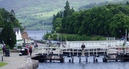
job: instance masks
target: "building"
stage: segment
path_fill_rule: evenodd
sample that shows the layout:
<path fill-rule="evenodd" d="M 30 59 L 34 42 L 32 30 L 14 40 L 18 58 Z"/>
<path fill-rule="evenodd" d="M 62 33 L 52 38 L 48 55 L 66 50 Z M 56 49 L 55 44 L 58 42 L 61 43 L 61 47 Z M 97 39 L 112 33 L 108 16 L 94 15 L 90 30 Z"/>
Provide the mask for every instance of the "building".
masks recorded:
<path fill-rule="evenodd" d="M 31 37 L 28 37 L 28 35 L 26 31 L 26 28 L 24 28 L 24 32 L 22 32 L 22 38 L 24 42 L 24 46 L 26 44 L 30 44 L 31 42 Z"/>

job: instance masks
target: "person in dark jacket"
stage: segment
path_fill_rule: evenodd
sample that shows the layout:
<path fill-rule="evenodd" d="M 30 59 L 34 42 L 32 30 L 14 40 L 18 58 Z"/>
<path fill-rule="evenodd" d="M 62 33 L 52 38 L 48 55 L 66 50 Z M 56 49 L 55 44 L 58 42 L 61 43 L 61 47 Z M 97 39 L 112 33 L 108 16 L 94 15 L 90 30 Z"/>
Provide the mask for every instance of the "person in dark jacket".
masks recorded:
<path fill-rule="evenodd" d="M 81 46 L 82 50 L 86 49 L 85 48 L 84 42 Z"/>
<path fill-rule="evenodd" d="M 6 48 L 4 45 L 2 49 L 3 49 L 3 56 L 5 54 Z"/>
<path fill-rule="evenodd" d="M 30 57 L 32 53 L 32 47 L 30 45 L 29 49 Z"/>

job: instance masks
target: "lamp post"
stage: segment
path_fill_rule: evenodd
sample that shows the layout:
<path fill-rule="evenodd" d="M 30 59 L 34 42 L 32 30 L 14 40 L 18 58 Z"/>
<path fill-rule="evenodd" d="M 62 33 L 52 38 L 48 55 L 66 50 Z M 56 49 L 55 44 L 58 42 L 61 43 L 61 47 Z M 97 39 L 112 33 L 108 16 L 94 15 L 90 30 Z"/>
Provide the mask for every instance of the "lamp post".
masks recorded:
<path fill-rule="evenodd" d="M 9 31 L 9 24 L 10 20 L 9 16 L 7 20 L 8 24 L 8 43 L 7 43 L 9 46 L 10 42 Z"/>
<path fill-rule="evenodd" d="M 10 19 L 9 16 L 7 20 L 8 24 L 8 39 L 7 44 L 9 45 L 9 49 L 6 49 L 6 56 L 10 57 L 8 56 L 10 56 L 10 51 L 9 51 L 11 43 L 10 40 L 11 42 L 11 37 L 9 35 L 9 25 Z M 10 33 L 11 33 L 11 32 L 10 31 Z"/>

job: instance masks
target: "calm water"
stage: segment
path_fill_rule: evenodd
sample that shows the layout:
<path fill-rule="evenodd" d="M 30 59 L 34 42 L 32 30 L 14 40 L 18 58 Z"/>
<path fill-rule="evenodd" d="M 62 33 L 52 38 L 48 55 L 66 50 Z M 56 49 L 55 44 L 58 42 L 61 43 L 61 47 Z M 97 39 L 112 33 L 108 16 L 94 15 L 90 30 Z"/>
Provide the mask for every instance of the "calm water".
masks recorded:
<path fill-rule="evenodd" d="M 25 31 L 29 34 L 27 35 L 33 39 L 40 40 L 41 40 L 44 34 L 46 34 L 48 31 L 48 33 L 52 31 L 49 30 L 27 30 Z"/>
<path fill-rule="evenodd" d="M 129 69 L 129 62 L 120 62 L 122 61 L 116 62 L 112 61 L 106 62 L 107 63 L 102 62 L 102 59 L 103 57 L 96 58 L 98 59 L 98 63 L 94 63 L 93 61 L 93 57 L 89 57 L 88 59 L 88 63 L 85 62 L 85 57 L 82 57 L 81 59 L 81 63 L 79 63 L 79 58 L 78 57 L 74 57 L 74 63 L 69 63 L 69 59 L 71 58 L 67 57 L 63 57 L 65 58 L 65 62 L 63 63 L 57 62 L 59 61 L 54 62 L 54 60 L 52 63 L 48 62 L 43 63 L 39 63 L 39 67 L 36 69 Z M 51 32 L 49 31 L 35 30 L 27 30 L 28 36 L 34 39 L 36 38 L 37 40 L 41 40 L 43 36 L 46 32 Z"/>
<path fill-rule="evenodd" d="M 53 63 L 47 62 L 43 63 L 39 63 L 39 67 L 36 69 L 129 69 L 129 62 L 123 62 L 119 61 L 117 62 L 113 61 L 109 61 L 105 63 L 103 62 L 102 61 L 102 57 L 97 58 L 98 60 L 98 62 L 96 63 L 93 62 L 93 57 L 89 57 L 88 60 L 87 64 L 85 61 L 85 57 L 82 57 L 81 59 L 81 63 L 79 63 L 79 61 L 78 57 L 75 57 L 74 59 L 74 63 L 70 63 L 67 61 L 71 58 L 65 57 L 65 62 L 64 63 L 56 62 L 51 62 Z"/>

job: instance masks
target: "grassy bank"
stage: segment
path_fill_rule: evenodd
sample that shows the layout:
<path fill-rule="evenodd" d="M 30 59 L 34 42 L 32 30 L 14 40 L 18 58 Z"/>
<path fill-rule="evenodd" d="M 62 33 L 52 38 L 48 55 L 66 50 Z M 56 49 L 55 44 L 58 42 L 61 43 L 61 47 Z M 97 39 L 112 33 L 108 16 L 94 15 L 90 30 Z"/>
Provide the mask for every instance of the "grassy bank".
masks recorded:
<path fill-rule="evenodd" d="M 2 67 L 8 64 L 9 63 L 0 62 L 0 67 Z"/>
<path fill-rule="evenodd" d="M 100 36 L 92 36 L 94 35 L 88 36 L 84 35 L 80 36 L 76 34 L 58 34 L 62 37 L 63 36 L 64 37 L 66 41 L 82 41 L 86 40 L 90 41 L 97 40 L 106 40 L 106 37 Z"/>
<path fill-rule="evenodd" d="M 87 40 L 87 41 L 100 40 L 106 40 L 106 37 L 100 36 L 95 36 L 91 35 L 91 36 L 82 35 L 82 36 L 75 34 L 62 34 L 60 33 L 58 37 L 56 33 L 50 34 L 52 33 L 49 33 L 44 36 L 45 38 L 46 39 L 57 40 L 57 38 L 60 40 L 64 39 L 62 40 L 65 41 L 82 41 Z"/>
<path fill-rule="evenodd" d="M 0 48 L 0 51 L 2 51 L 2 48 Z"/>

